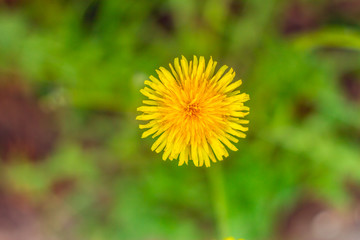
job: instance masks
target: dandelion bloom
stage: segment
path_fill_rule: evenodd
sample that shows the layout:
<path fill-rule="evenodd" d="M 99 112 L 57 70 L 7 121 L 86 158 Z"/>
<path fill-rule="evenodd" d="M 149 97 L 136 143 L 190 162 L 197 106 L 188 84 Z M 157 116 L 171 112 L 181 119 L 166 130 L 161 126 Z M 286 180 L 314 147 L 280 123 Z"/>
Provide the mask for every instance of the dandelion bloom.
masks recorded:
<path fill-rule="evenodd" d="M 241 124 L 248 124 L 248 120 L 243 119 L 249 112 L 249 107 L 243 105 L 249 98 L 249 94 L 239 92 L 238 87 L 242 84 L 242 80 L 234 81 L 235 73 L 232 68 L 226 72 L 227 66 L 223 66 L 215 73 L 216 63 L 211 57 L 206 67 L 204 56 L 199 58 L 195 57 L 189 63 L 185 57 L 180 60 L 175 57 L 174 66 L 169 63 L 170 71 L 162 67 L 157 70 L 158 78 L 151 76 L 144 82 L 148 86 L 140 91 L 149 99 L 142 101 L 145 105 L 138 108 L 142 115 L 137 116 L 137 120 L 149 121 L 145 124 L 140 125 L 140 129 L 149 129 L 142 134 L 142 139 L 151 135 L 153 138 L 158 137 L 150 149 L 159 153 L 163 151 L 163 160 L 169 159 L 171 160 L 179 158 L 179 165 L 188 164 L 188 160 L 192 160 L 195 166 L 210 166 L 211 161 L 221 160 L 229 155 L 226 147 L 234 151 L 239 150 L 232 144 L 238 142 L 238 138 L 245 138 L 244 131 L 249 130 Z"/>
<path fill-rule="evenodd" d="M 233 237 L 228 237 L 223 240 L 237 240 Z M 237 239 L 240 240 L 245 240 L 243 239 Z"/>

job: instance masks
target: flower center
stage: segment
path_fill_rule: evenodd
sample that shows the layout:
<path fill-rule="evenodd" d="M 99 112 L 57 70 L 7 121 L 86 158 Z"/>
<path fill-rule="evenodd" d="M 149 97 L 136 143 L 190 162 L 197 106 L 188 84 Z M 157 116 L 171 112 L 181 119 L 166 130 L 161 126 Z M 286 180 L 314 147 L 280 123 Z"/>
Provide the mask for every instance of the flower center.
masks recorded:
<path fill-rule="evenodd" d="M 200 110 L 199 106 L 197 105 L 199 104 L 189 104 L 185 109 L 185 113 L 189 116 L 193 116 L 197 114 Z"/>

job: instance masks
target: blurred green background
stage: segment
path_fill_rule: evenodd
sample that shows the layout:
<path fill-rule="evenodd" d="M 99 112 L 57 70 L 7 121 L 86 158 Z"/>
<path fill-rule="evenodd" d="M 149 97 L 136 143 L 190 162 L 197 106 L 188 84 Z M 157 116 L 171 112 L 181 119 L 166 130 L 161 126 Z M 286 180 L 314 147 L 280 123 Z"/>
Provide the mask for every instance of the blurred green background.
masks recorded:
<path fill-rule="evenodd" d="M 0 240 L 50 239 L 129 240 L 215 240 L 217 235 L 213 196 L 205 169 L 192 166 L 177 167 L 177 161 L 162 161 L 161 156 L 149 150 L 153 139 L 142 139 L 135 116 L 143 98 L 139 92 L 144 82 L 159 66 L 167 66 L 175 57 L 212 56 L 219 64 L 232 66 L 244 83 L 241 90 L 250 94 L 249 136 L 237 144 L 239 151 L 231 153 L 225 161 L 211 165 L 223 170 L 228 212 L 228 225 L 232 236 L 249 240 L 287 239 L 292 240 L 360 240 L 360 0 L 267 0 L 153 0 L 97 0 L 91 1 L 73 0 L 0 0 Z"/>

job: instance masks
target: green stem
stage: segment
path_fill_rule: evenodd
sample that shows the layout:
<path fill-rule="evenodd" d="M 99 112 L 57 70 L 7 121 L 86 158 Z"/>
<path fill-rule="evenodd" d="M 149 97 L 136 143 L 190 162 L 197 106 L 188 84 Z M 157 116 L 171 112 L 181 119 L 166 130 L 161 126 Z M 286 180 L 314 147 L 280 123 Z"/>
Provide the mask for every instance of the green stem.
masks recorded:
<path fill-rule="evenodd" d="M 210 185 L 213 202 L 214 209 L 216 220 L 217 227 L 220 239 L 224 239 L 224 238 L 229 236 L 227 209 L 226 198 L 226 193 L 224 185 L 224 181 L 222 165 L 219 163 L 214 165 L 207 169 L 209 181 L 209 185 Z"/>

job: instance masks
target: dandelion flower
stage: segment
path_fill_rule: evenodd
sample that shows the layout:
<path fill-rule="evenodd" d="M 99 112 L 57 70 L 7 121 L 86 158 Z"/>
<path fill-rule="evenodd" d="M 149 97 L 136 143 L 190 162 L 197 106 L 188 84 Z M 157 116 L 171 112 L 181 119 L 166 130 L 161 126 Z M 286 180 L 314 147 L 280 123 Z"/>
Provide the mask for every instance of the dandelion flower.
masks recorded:
<path fill-rule="evenodd" d="M 223 240 L 237 240 L 233 237 L 228 237 Z M 245 240 L 243 239 L 237 239 L 240 240 Z"/>
<path fill-rule="evenodd" d="M 241 124 L 248 124 L 248 120 L 243 119 L 249 112 L 249 108 L 243 104 L 249 99 L 249 94 L 239 92 L 238 87 L 242 84 L 242 80 L 234 81 L 235 73 L 232 68 L 226 72 L 228 66 L 222 66 L 216 73 L 215 69 L 217 62 L 210 59 L 206 67 L 204 56 L 197 59 L 196 55 L 190 63 L 183 55 L 181 59 L 175 57 L 174 66 L 169 63 L 170 71 L 161 66 L 157 71 L 158 78 L 151 76 L 145 82 L 146 87 L 139 91 L 149 99 L 143 101 L 144 106 L 137 108 L 142 114 L 137 116 L 137 120 L 147 121 L 147 123 L 139 125 L 140 129 L 148 129 L 142 135 L 142 139 L 152 135 L 152 138 L 158 137 L 150 149 L 159 153 L 163 151 L 162 159 L 179 159 L 179 166 L 192 160 L 195 166 L 210 166 L 210 162 L 220 161 L 229 156 L 227 148 L 234 151 L 239 150 L 232 144 L 238 142 L 238 138 L 246 138 L 244 132 L 249 129 Z"/>

